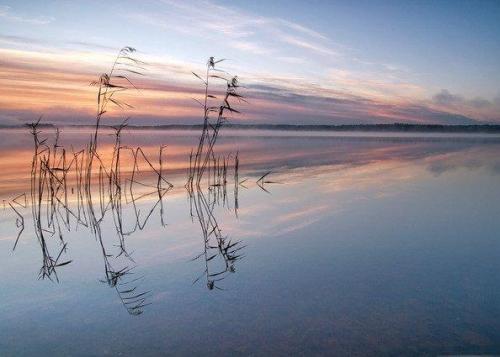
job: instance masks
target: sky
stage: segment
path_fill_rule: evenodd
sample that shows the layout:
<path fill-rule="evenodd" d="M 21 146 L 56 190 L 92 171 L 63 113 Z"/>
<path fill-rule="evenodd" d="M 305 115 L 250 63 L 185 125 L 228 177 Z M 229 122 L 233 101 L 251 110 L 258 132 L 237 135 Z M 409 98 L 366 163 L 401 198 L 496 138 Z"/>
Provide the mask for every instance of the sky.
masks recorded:
<path fill-rule="evenodd" d="M 143 76 L 131 74 L 130 79 L 137 88 L 122 94 L 131 109 L 112 108 L 105 116 L 110 124 L 130 116 L 129 123 L 137 125 L 199 123 L 204 113 L 195 100 L 203 97 L 203 85 L 191 72 L 203 73 L 208 56 L 226 60 L 216 66 L 240 78 L 240 92 L 248 101 L 234 104 L 241 113 L 229 119 L 235 123 L 317 124 L 412 123 L 459 124 L 500 123 L 500 1 L 494 1 L 259 1 L 174 1 L 168 0 L 122 1 L 10 1 L 0 0 L 0 124 L 17 124 L 34 121 L 42 114 L 45 122 L 73 124 L 93 124 L 96 112 L 96 88 L 88 84 L 109 70 L 118 50 L 126 45 L 136 48 L 135 57 L 145 62 Z"/>

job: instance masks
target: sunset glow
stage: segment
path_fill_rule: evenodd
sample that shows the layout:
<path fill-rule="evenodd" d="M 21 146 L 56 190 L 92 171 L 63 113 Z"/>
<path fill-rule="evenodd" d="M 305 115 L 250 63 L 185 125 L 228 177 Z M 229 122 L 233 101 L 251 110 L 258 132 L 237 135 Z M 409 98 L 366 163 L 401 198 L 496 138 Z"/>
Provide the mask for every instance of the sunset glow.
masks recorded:
<path fill-rule="evenodd" d="M 88 84 L 110 66 L 118 48 L 128 45 L 138 49 L 138 57 L 147 63 L 145 76 L 132 79 L 140 90 L 128 93 L 128 99 L 135 109 L 124 113 L 116 110 L 106 118 L 110 124 L 130 115 L 132 124 L 199 123 L 200 109 L 192 99 L 200 96 L 201 88 L 190 72 L 202 70 L 207 57 L 226 58 L 223 69 L 239 75 L 250 103 L 243 105 L 245 115 L 233 117 L 235 123 L 304 123 L 309 124 L 382 123 L 396 122 L 455 124 L 500 122 L 499 41 L 480 41 L 499 35 L 498 6 L 474 8 L 470 2 L 455 6 L 427 3 L 418 8 L 419 17 L 410 17 L 404 26 L 396 15 L 410 12 L 408 4 L 388 3 L 378 8 L 368 2 L 354 12 L 342 4 L 317 3 L 307 16 L 301 10 L 306 4 L 279 2 L 264 13 L 264 3 L 251 5 L 244 2 L 182 2 L 159 0 L 150 2 L 46 2 L 0 1 L 0 124 L 21 124 L 43 115 L 46 121 L 69 124 L 91 124 L 95 113 L 95 89 Z M 466 10 L 468 15 L 458 20 L 455 14 Z M 424 60 L 416 55 L 426 52 Z"/>

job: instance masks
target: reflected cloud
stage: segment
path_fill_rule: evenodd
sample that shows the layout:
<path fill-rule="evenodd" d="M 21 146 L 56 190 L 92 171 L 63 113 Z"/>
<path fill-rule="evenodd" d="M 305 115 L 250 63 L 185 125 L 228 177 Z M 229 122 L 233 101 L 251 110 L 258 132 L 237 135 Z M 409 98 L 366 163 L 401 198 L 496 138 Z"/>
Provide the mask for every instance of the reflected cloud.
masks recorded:
<path fill-rule="evenodd" d="M 436 176 L 440 176 L 448 172 L 462 169 L 466 169 L 472 171 L 476 171 L 480 169 L 490 173 L 491 174 L 496 175 L 500 173 L 500 160 L 492 152 L 480 150 L 473 148 L 459 152 L 461 153 L 449 153 L 426 159 L 428 163 L 428 170 Z"/>

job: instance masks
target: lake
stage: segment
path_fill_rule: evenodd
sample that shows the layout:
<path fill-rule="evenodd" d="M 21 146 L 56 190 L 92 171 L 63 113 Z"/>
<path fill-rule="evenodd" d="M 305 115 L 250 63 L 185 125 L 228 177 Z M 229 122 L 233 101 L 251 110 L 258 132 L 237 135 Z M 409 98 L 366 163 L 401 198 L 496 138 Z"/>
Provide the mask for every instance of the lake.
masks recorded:
<path fill-rule="evenodd" d="M 222 130 L 199 187 L 186 185 L 190 171 L 190 153 L 195 152 L 200 132 L 185 130 L 124 130 L 121 136 L 121 157 L 116 160 L 114 131 L 102 130 L 99 140 L 99 169 L 95 169 L 88 188 L 84 186 L 85 149 L 92 131 L 62 127 L 56 150 L 54 129 L 42 128 L 38 138 L 52 151 L 53 160 L 40 150 L 34 160 L 34 140 L 28 129 L 0 130 L 0 283 L 0 356 L 69 355 L 320 355 L 398 355 L 499 354 L 500 345 L 500 136 L 492 134 L 448 134 L 354 133 Z M 44 170 L 50 158 L 53 171 Z"/>

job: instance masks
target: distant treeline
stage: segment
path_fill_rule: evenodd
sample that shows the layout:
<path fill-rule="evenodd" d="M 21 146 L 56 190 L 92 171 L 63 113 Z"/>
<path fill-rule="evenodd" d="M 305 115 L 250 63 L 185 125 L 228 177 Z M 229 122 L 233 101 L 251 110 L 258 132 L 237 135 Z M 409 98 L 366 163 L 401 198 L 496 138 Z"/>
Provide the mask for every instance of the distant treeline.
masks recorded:
<path fill-rule="evenodd" d="M 407 124 L 403 123 L 383 124 L 358 124 L 336 125 L 283 124 L 234 124 L 228 123 L 223 127 L 227 129 L 252 130 L 273 130 L 296 131 L 354 131 L 377 132 L 431 132 L 454 133 L 500 133 L 500 125 L 487 124 L 475 125 L 451 125 L 429 124 Z M 146 126 L 134 125 L 129 125 L 128 128 L 138 130 L 199 130 L 204 126 L 201 124 L 195 124 L 191 125 L 183 124 L 169 124 L 167 125 L 150 125 Z M 62 125 L 62 127 L 83 128 L 93 128 L 92 126 L 80 125 Z M 0 128 L 19 128 L 23 126 L 5 125 L 0 124 Z M 50 128 L 56 126 L 52 124 L 40 124 L 40 127 Z M 112 128 L 112 126 L 103 125 L 102 128 Z"/>

